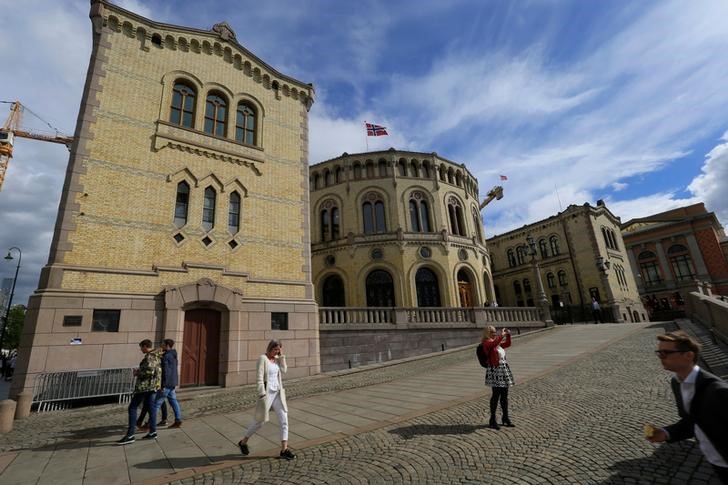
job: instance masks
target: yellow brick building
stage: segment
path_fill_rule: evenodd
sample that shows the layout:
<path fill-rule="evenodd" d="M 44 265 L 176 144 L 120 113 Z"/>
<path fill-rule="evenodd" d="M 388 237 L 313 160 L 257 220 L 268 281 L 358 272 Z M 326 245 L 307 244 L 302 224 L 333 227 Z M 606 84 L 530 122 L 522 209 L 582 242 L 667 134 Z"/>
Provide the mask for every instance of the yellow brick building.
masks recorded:
<path fill-rule="evenodd" d="M 160 24 L 100 0 L 92 0 L 93 48 L 49 258 L 29 306 L 13 394 L 31 386 L 38 372 L 130 366 L 139 362 L 139 340 L 171 338 L 178 342 L 183 385 L 239 385 L 254 381 L 255 360 L 270 338 L 282 338 L 292 376 L 310 375 L 319 371 L 318 325 L 310 268 L 308 165 L 308 111 L 314 99 L 313 86 L 281 74 L 237 43 L 233 30 L 226 23 L 216 24 L 210 31 Z"/>
<path fill-rule="evenodd" d="M 573 205 L 556 215 L 488 239 L 488 244 L 492 257 L 493 275 L 498 302 L 502 306 L 538 306 L 538 284 L 531 254 L 535 251 L 543 288 L 554 319 L 558 322 L 591 320 L 592 316 L 592 297 L 599 302 L 602 320 L 614 322 L 637 322 L 647 320 L 647 315 L 640 299 L 634 274 L 620 229 L 620 220 L 610 212 L 601 200 L 594 207 L 587 203 L 581 206 Z M 534 245 L 533 251 L 526 240 L 530 235 Z"/>
<path fill-rule="evenodd" d="M 486 304 L 494 299 L 490 265 L 479 208 L 477 179 L 463 166 L 432 153 L 391 150 L 341 156 L 312 166 L 310 170 L 312 265 L 317 303 L 324 307 L 471 307 Z"/>

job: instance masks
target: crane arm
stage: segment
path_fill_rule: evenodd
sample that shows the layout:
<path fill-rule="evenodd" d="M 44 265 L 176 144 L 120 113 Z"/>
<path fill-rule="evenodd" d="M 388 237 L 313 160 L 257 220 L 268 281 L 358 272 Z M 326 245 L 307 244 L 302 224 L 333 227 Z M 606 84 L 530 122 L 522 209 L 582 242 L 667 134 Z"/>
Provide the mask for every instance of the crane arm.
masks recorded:
<path fill-rule="evenodd" d="M 73 141 L 73 137 L 61 135 L 49 135 L 39 134 L 21 130 L 15 130 L 14 133 L 16 137 L 19 137 L 44 141 L 55 143 L 64 144 L 70 149 L 71 144 Z"/>

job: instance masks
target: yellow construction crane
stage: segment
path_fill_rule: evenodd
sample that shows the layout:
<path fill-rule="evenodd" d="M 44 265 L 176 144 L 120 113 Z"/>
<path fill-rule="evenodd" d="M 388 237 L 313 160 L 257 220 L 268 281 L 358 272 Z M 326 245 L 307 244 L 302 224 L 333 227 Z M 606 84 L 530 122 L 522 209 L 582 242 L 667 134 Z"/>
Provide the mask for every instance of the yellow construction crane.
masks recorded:
<path fill-rule="evenodd" d="M 0 103 L 10 104 L 10 113 L 6 121 L 0 129 L 0 191 L 2 187 L 9 162 L 13 155 L 14 137 L 28 138 L 56 143 L 63 144 L 70 148 L 73 141 L 73 137 L 62 134 L 50 124 L 24 106 L 18 101 L 11 102 L 7 101 L 0 101 Z M 20 124 L 25 110 L 43 122 L 56 132 L 54 135 L 41 134 L 20 129 Z"/>

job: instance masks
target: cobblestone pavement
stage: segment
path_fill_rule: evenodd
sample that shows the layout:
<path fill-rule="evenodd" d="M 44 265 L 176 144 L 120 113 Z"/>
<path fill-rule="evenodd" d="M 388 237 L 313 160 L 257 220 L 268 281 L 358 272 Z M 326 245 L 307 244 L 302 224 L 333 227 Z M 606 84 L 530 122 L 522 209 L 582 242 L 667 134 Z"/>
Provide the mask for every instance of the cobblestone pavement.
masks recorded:
<path fill-rule="evenodd" d="M 663 370 L 654 355 L 655 336 L 664 329 L 653 325 L 581 360 L 511 390 L 511 416 L 517 427 L 495 431 L 486 427 L 489 391 L 480 399 L 394 425 L 299 451 L 296 461 L 289 462 L 273 459 L 250 460 L 241 465 L 179 481 L 174 485 L 266 483 L 287 484 L 394 483 L 593 484 L 713 484 L 718 482 L 693 441 L 658 446 L 647 442 L 642 437 L 643 423 L 665 425 L 677 419 L 675 404 L 669 386 L 669 374 Z"/>
<path fill-rule="evenodd" d="M 111 404 L 37 414 L 28 419 L 15 421 L 12 433 L 0 434 L 0 452 L 50 445 L 71 439 L 92 438 L 96 434 L 113 428 L 115 433 L 123 427 L 119 423 L 125 423 L 127 418 L 126 405 Z M 448 351 L 443 354 L 433 354 L 429 357 L 410 360 L 392 365 L 373 366 L 348 372 L 331 373 L 286 382 L 286 394 L 288 399 L 368 386 L 388 382 L 470 360 L 474 357 L 472 348 Z M 185 419 L 238 411 L 254 405 L 256 400 L 254 386 L 249 385 L 231 389 L 187 393 L 183 391 L 178 394 Z M 531 338 L 526 334 L 519 338 Z"/>

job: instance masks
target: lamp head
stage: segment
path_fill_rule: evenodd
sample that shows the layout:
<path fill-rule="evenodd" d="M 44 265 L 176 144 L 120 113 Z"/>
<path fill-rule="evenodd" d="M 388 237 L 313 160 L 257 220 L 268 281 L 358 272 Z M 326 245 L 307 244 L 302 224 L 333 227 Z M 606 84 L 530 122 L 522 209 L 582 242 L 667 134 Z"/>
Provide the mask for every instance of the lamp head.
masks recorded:
<path fill-rule="evenodd" d="M 7 254 L 4 258 L 4 259 L 9 260 L 10 260 L 14 259 L 9 250 Z"/>

